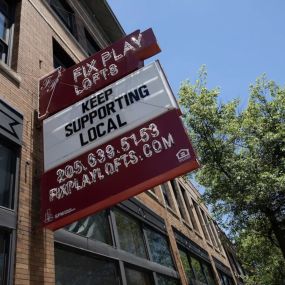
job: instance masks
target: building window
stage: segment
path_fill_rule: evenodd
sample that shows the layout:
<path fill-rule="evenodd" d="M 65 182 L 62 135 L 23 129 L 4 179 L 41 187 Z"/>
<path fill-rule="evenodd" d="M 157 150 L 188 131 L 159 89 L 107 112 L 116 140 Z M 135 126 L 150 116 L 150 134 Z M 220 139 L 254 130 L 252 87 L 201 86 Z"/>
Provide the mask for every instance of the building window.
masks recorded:
<path fill-rule="evenodd" d="M 0 60 L 5 63 L 8 64 L 10 63 L 10 58 L 12 42 L 13 29 L 14 17 L 15 6 L 15 2 L 10 0 L 9 1 L 1 0 L 0 1 Z"/>
<path fill-rule="evenodd" d="M 210 239 L 212 243 L 213 244 L 217 247 L 218 245 L 215 239 L 213 232 L 212 233 L 211 223 L 208 216 L 207 216 L 203 210 L 201 210 L 201 211 L 205 225 L 206 230 L 207 229 Z"/>
<path fill-rule="evenodd" d="M 150 285 L 154 284 L 152 277 L 150 272 L 138 270 L 133 268 L 127 267 L 125 269 L 127 284 L 130 285 Z"/>
<path fill-rule="evenodd" d="M 53 62 L 54 68 L 62 67 L 67 68 L 72 66 L 76 63 L 73 60 L 65 51 L 56 40 L 53 39 Z"/>
<path fill-rule="evenodd" d="M 168 187 L 166 183 L 160 185 L 162 192 L 163 197 L 166 205 L 167 206 L 171 208 L 171 205 L 168 191 L 169 191 Z"/>
<path fill-rule="evenodd" d="M 199 229 L 197 223 L 196 218 L 193 211 L 194 211 L 193 208 L 193 201 L 191 205 L 190 200 L 191 198 L 188 199 L 187 194 L 185 189 L 180 184 L 182 194 L 186 205 L 188 210 L 189 215 L 191 223 L 195 231 L 199 232 Z"/>
<path fill-rule="evenodd" d="M 191 266 L 190 265 L 187 254 L 185 251 L 180 249 L 179 251 L 180 255 L 180 257 L 183 267 L 186 277 L 190 284 L 191 284 L 191 280 L 195 280 L 195 278 L 193 270 Z"/>
<path fill-rule="evenodd" d="M 103 211 L 101 212 L 96 214 L 80 220 L 75 222 L 65 228 L 71 232 L 91 239 L 96 240 L 112 245 L 112 239 L 109 221 L 108 217 L 108 213 L 107 211 Z"/>
<path fill-rule="evenodd" d="M 85 29 L 84 28 L 86 43 L 86 49 L 89 56 L 90 56 L 99 51 L 100 51 L 100 48 L 88 31 Z"/>
<path fill-rule="evenodd" d="M 168 267 L 174 268 L 172 257 L 170 251 L 169 245 L 165 237 L 161 234 L 155 231 L 148 228 L 146 230 L 147 241 L 149 246 L 151 258 L 152 260 L 153 261 Z"/>
<path fill-rule="evenodd" d="M 234 285 L 234 282 L 232 278 L 226 274 L 221 271 L 219 271 L 220 281 L 222 285 Z"/>
<path fill-rule="evenodd" d="M 68 30 L 76 37 L 77 35 L 76 33 L 75 16 L 74 12 L 69 5 L 66 0 L 50 0 L 50 5 L 57 15 L 61 20 Z"/>
<path fill-rule="evenodd" d="M 178 210 L 182 219 L 186 221 L 187 221 L 187 217 L 185 213 L 185 209 L 182 201 L 182 197 L 180 197 L 180 195 L 178 187 L 175 181 L 176 180 L 171 180 L 170 182 L 172 187 L 177 204 L 178 208 Z"/>
<path fill-rule="evenodd" d="M 214 242 L 216 247 L 220 248 L 220 243 L 216 230 L 215 225 L 212 219 L 210 222 L 210 226 L 213 234 L 214 236 Z"/>
<path fill-rule="evenodd" d="M 210 264 L 209 264 L 202 260 L 189 253 L 189 252 L 183 249 L 179 249 L 180 256 L 185 273 L 188 280 L 189 284 L 196 284 L 198 280 L 198 282 L 202 285 L 214 285 L 216 284 L 214 280 L 213 274 L 211 269 Z"/>
<path fill-rule="evenodd" d="M 121 284 L 120 277 L 118 270 L 118 264 L 115 262 L 108 259 L 101 259 L 94 255 L 88 255 L 81 251 L 79 252 L 72 251 L 71 248 L 64 248 L 57 246 L 55 248 L 55 270 L 56 284 L 65 285 L 71 284 L 75 285 L 90 284 L 94 284 L 94 280 L 96 280 L 96 284 L 104 285 L 115 284 Z"/>
<path fill-rule="evenodd" d="M 17 214 L 15 205 L 16 205 L 18 191 L 19 161 L 19 156 L 22 140 L 22 136 L 23 116 L 0 99 L 0 111 L 1 115 L 0 126 L 0 201 L 0 278 L 0 284 L 12 284 L 14 269 L 15 247 L 15 241 L 17 222 Z M 13 122 L 13 124 L 9 126 L 9 122 Z"/>
<path fill-rule="evenodd" d="M 175 279 L 170 277 L 159 274 L 157 274 L 157 278 L 158 282 L 159 285 L 177 285 L 181 283 L 177 282 L 179 281 Z"/>
<path fill-rule="evenodd" d="M 116 223 L 118 232 L 120 248 L 127 251 L 140 257 L 146 258 L 146 253 L 145 246 L 143 238 L 143 233 L 141 228 L 139 222 L 135 219 L 119 210 L 115 210 Z"/>
<path fill-rule="evenodd" d="M 0 206 L 1 206 L 12 209 L 14 208 L 15 184 L 16 165 L 17 161 L 17 152 L 6 144 L 0 139 L 0 177 L 1 181 L 0 186 Z"/>
<path fill-rule="evenodd" d="M 7 280 L 8 276 L 7 275 L 8 271 L 9 255 L 9 251 L 10 235 L 5 232 L 0 231 L 0 284 L 7 284 Z"/>
<path fill-rule="evenodd" d="M 55 252 L 56 284 L 64 285 L 67 284 L 94 284 L 94 279 L 96 284 L 123 284 L 121 282 L 126 280 L 126 284 L 131 285 L 175 285 L 179 284 L 177 278 L 178 274 L 175 268 L 168 240 L 165 234 L 165 225 L 163 219 L 135 199 L 130 199 L 120 204 L 113 208 L 83 219 L 55 232 Z M 101 272 L 90 273 L 93 278 L 93 281 L 85 276 L 98 262 Z M 106 279 L 105 270 L 110 270 L 111 280 Z M 107 239 L 111 240 L 112 237 L 112 244 L 106 242 Z M 81 279 L 74 275 L 84 275 Z M 104 259 L 96 257 L 104 255 Z M 81 236 L 76 238 L 75 234 Z M 99 278 L 95 275 L 98 274 Z"/>
<path fill-rule="evenodd" d="M 206 227 L 205 221 L 203 219 L 201 212 L 199 212 L 203 210 L 200 210 L 198 204 L 194 201 L 193 201 L 197 215 L 201 226 L 205 237 L 206 239 L 206 240 L 210 241 L 209 235 Z"/>

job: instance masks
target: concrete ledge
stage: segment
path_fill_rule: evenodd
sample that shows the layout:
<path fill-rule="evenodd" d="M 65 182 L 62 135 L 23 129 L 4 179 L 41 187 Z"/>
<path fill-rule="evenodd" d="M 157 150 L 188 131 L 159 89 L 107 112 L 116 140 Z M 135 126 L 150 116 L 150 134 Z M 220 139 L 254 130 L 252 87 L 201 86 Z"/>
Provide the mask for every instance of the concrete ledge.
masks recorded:
<path fill-rule="evenodd" d="M 4 63 L 0 61 L 0 72 L 7 76 L 8 78 L 13 80 L 14 81 L 18 84 L 22 83 L 21 82 L 21 77 L 7 65 Z"/>

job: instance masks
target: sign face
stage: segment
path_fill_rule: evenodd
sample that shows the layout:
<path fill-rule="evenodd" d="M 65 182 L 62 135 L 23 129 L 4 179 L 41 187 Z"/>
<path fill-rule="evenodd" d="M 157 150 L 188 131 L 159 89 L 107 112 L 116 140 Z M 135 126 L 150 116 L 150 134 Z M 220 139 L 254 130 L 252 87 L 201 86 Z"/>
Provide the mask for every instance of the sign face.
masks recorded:
<path fill-rule="evenodd" d="M 165 77 L 158 62 L 155 62 L 136 71 L 115 83 L 96 93 L 91 95 L 43 121 L 44 147 L 44 167 L 46 171 L 91 149 L 94 148 L 119 135 L 134 128 L 143 123 L 166 112 L 171 109 L 179 109 Z"/>
<path fill-rule="evenodd" d="M 22 115 L 0 99 L 0 134 L 8 138 L 12 141 L 20 145 L 22 144 L 23 121 L 23 115 Z"/>
<path fill-rule="evenodd" d="M 122 135 L 85 153 L 44 173 L 41 181 L 42 197 L 42 219 L 44 226 L 54 230 L 79 219 L 109 207 L 139 193 L 173 178 L 193 170 L 198 167 L 195 155 L 177 110 L 172 110 L 153 119 Z"/>
<path fill-rule="evenodd" d="M 95 54 L 83 61 L 65 70 L 61 67 L 40 80 L 39 85 L 39 118 L 43 119 L 63 109 L 112 83 L 143 66 L 143 60 L 161 52 L 151 28 L 142 33 L 138 30 Z"/>

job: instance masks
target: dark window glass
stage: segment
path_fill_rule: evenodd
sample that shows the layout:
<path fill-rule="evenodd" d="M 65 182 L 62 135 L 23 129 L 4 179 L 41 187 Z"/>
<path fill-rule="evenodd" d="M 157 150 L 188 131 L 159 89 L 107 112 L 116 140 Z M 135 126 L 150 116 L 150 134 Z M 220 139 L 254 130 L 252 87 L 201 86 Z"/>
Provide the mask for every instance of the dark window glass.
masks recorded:
<path fill-rule="evenodd" d="M 180 185 L 181 191 L 186 205 L 188 210 L 189 215 L 192 225 L 195 230 L 199 232 L 199 229 L 197 224 L 196 219 L 193 212 L 193 206 L 191 205 L 189 200 L 188 199 L 187 194 L 185 189 Z"/>
<path fill-rule="evenodd" d="M 200 261 L 192 256 L 190 258 L 191 262 L 191 265 L 193 269 L 195 276 L 196 280 L 197 280 L 205 284 L 207 284 L 206 278 L 203 272 Z"/>
<path fill-rule="evenodd" d="M 9 235 L 5 233 L 1 232 L 0 233 L 0 284 L 6 284 L 7 280 L 6 281 L 7 275 L 8 263 L 9 255 L 8 257 L 9 243 Z"/>
<path fill-rule="evenodd" d="M 157 277 L 158 283 L 160 285 L 178 285 L 179 283 L 180 282 L 176 279 L 166 276 L 158 274 L 157 273 Z"/>
<path fill-rule="evenodd" d="M 13 208 L 14 192 L 15 176 L 16 164 L 17 154 L 15 150 L 10 148 L 5 145 L 0 141 L 0 181 L 1 179 L 0 188 L 0 205 L 9 208 Z"/>
<path fill-rule="evenodd" d="M 126 275 L 127 285 L 152 285 L 153 283 L 151 276 L 151 274 L 147 272 L 135 270 L 136 269 L 126 267 L 125 269 Z"/>
<path fill-rule="evenodd" d="M 199 210 L 199 207 L 197 203 L 193 201 L 197 215 L 201 226 L 205 237 L 209 242 L 209 236 L 206 228 L 205 223 L 203 219 Z"/>
<path fill-rule="evenodd" d="M 50 0 L 50 5 L 59 17 L 63 23 L 74 36 L 76 36 L 75 21 L 75 17 L 74 12 L 65 0 Z"/>
<path fill-rule="evenodd" d="M 170 277 L 158 274 L 157 275 L 157 280 L 159 285 L 178 285 L 180 284 L 178 280 Z"/>
<path fill-rule="evenodd" d="M 168 207 L 171 207 L 170 200 L 168 194 L 168 186 L 167 188 L 166 184 L 161 184 L 160 187 L 161 185 L 162 192 L 165 202 Z"/>
<path fill-rule="evenodd" d="M 197 224 L 196 219 L 193 212 L 193 208 L 188 197 L 187 198 L 187 194 L 185 189 L 180 183 L 180 187 L 182 195 L 188 211 L 189 215 L 193 228 L 197 231 L 199 231 L 198 225 Z"/>
<path fill-rule="evenodd" d="M 168 243 L 165 237 L 157 232 L 149 229 L 146 229 L 146 234 L 150 250 L 150 255 L 151 253 L 152 260 L 163 265 L 173 268 L 173 263 Z"/>
<path fill-rule="evenodd" d="M 219 273 L 220 277 L 220 282 L 221 280 L 222 285 L 233 285 L 234 283 L 233 279 L 229 276 L 220 271 Z"/>
<path fill-rule="evenodd" d="M 112 239 L 110 229 L 109 221 L 107 211 L 103 211 L 101 212 L 96 214 L 80 220 L 75 222 L 65 228 L 69 231 L 86 237 L 92 239 L 100 241 L 108 244 L 112 244 Z"/>
<path fill-rule="evenodd" d="M 217 246 L 216 242 L 213 235 L 212 230 L 210 226 L 210 222 L 208 217 L 205 213 L 205 212 L 201 210 L 203 218 L 205 225 L 205 230 L 207 230 L 209 236 L 212 243 L 216 246 Z"/>
<path fill-rule="evenodd" d="M 215 283 L 212 271 L 210 268 L 210 266 L 202 262 L 202 267 L 207 280 L 207 284 L 210 285 L 215 285 Z"/>
<path fill-rule="evenodd" d="M 7 41 L 7 37 L 9 26 L 9 21 L 5 15 L 1 12 L 1 9 L 0 11 L 0 37 L 3 41 Z"/>
<path fill-rule="evenodd" d="M 70 67 L 76 63 L 72 60 L 72 59 L 65 51 L 60 45 L 58 42 L 53 39 L 53 56 L 54 68 L 62 67 L 66 68 Z"/>
<path fill-rule="evenodd" d="M 185 250 L 180 248 L 179 250 L 180 256 L 186 276 L 188 280 L 189 284 L 195 284 L 199 281 L 199 285 L 216 285 L 215 281 L 214 280 L 213 273 L 210 264 L 203 261 L 195 257 L 191 254 Z"/>
<path fill-rule="evenodd" d="M 0 0 L 0 60 L 6 63 L 8 62 L 8 54 L 9 50 L 11 47 L 12 39 L 11 41 L 12 27 L 14 20 L 14 13 L 15 5 L 14 1 L 10 1 Z"/>
<path fill-rule="evenodd" d="M 120 247 L 120 248 L 138 256 L 145 258 L 146 258 L 146 254 L 144 242 L 143 237 L 143 233 L 141 229 L 141 227 L 138 221 L 119 210 L 115 210 L 116 223 L 119 237 Z"/>
<path fill-rule="evenodd" d="M 214 238 L 215 246 L 218 247 L 220 246 L 219 239 L 216 232 L 215 225 L 213 221 L 210 221 L 210 225 L 212 232 L 214 236 Z"/>
<path fill-rule="evenodd" d="M 95 53 L 101 50 L 100 49 L 100 48 L 88 31 L 85 29 L 86 46 L 88 55 L 90 56 Z"/>
<path fill-rule="evenodd" d="M 56 285 L 99 285 L 121 284 L 120 278 L 118 272 L 117 264 L 112 261 L 100 259 L 93 257 L 87 256 L 82 253 L 78 253 L 70 251 L 69 250 L 56 247 L 55 250 L 55 271 Z"/>
<path fill-rule="evenodd" d="M 8 50 L 8 46 L 0 40 L 0 60 L 6 63 L 7 63 Z"/>
<path fill-rule="evenodd" d="M 184 207 L 183 203 L 179 195 L 178 189 L 175 184 L 175 182 L 176 181 L 172 180 L 170 181 L 173 189 L 174 193 L 177 203 L 179 212 L 182 218 L 182 219 L 187 220 L 186 215 L 185 217 Z"/>
<path fill-rule="evenodd" d="M 222 278 L 225 285 L 229 285 L 228 279 L 227 279 L 226 275 L 222 275 Z"/>
<path fill-rule="evenodd" d="M 189 284 L 192 279 L 196 280 L 195 279 L 195 275 L 194 277 L 193 271 L 189 263 L 189 262 L 188 258 L 187 253 L 182 250 L 179 250 L 180 254 L 180 256 L 183 266 L 186 276 L 189 282 Z"/>

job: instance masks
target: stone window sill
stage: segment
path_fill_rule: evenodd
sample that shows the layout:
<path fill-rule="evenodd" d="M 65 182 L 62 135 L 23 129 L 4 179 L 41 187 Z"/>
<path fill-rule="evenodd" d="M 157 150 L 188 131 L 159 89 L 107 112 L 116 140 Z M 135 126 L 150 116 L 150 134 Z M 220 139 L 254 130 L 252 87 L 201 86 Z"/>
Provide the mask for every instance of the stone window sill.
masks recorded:
<path fill-rule="evenodd" d="M 21 77 L 7 65 L 4 63 L 0 61 L 0 72 L 10 79 L 14 81 L 15 83 L 19 85 L 21 82 Z"/>

